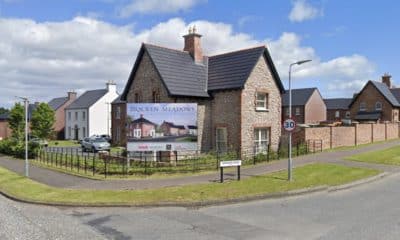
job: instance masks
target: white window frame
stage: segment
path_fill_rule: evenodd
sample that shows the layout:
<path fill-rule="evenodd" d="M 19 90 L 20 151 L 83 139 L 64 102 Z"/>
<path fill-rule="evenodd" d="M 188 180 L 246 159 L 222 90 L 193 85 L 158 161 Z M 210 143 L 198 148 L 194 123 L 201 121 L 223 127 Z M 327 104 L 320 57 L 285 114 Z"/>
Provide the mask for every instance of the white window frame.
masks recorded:
<path fill-rule="evenodd" d="M 68 127 L 68 138 L 71 138 L 71 127 Z"/>
<path fill-rule="evenodd" d="M 68 120 L 71 120 L 71 112 L 68 112 Z"/>
<path fill-rule="evenodd" d="M 87 137 L 86 136 L 86 127 L 82 127 L 83 138 Z"/>
<path fill-rule="evenodd" d="M 118 106 L 116 108 L 116 119 L 118 119 L 118 121 L 121 117 L 121 108 L 122 107 Z"/>
<path fill-rule="evenodd" d="M 375 111 L 381 111 L 383 108 L 383 106 L 381 102 L 379 101 L 378 100 L 375 104 Z"/>
<path fill-rule="evenodd" d="M 366 103 L 365 102 L 361 102 L 360 105 L 359 111 L 366 111 Z"/>
<path fill-rule="evenodd" d="M 142 135 L 141 130 L 140 128 L 135 128 L 134 131 L 134 138 L 141 138 Z"/>
<path fill-rule="evenodd" d="M 266 153 L 268 149 L 268 146 L 270 142 L 270 128 L 266 127 L 261 127 L 263 128 L 254 128 L 254 141 L 255 153 Z M 265 138 L 263 138 L 263 136 L 262 132 L 265 131 Z"/>
<path fill-rule="evenodd" d="M 227 137 L 227 128 L 225 127 L 217 127 L 216 130 L 216 148 L 217 152 L 227 152 L 228 148 Z M 221 138 L 219 135 L 220 133 L 224 134 Z"/>
<path fill-rule="evenodd" d="M 350 118 L 350 111 L 346 111 L 346 115 L 345 113 L 346 118 Z"/>
<path fill-rule="evenodd" d="M 335 112 L 335 118 L 340 118 L 340 112 L 341 111 L 337 110 Z"/>
<path fill-rule="evenodd" d="M 82 111 L 82 120 L 85 121 L 86 121 L 86 112 L 84 111 Z"/>
<path fill-rule="evenodd" d="M 295 110 L 295 115 L 298 116 L 301 114 L 300 111 L 301 113 L 300 108 L 301 107 L 296 107 Z"/>
<path fill-rule="evenodd" d="M 268 104 L 269 94 L 265 92 L 257 92 L 256 95 L 256 110 L 259 110 L 264 111 L 268 110 Z M 264 96 L 264 98 L 263 99 L 259 99 L 259 96 Z M 258 106 L 259 103 L 263 104 L 261 105 L 263 106 Z"/>
<path fill-rule="evenodd" d="M 78 112 L 76 110 L 75 115 L 75 121 L 78 121 Z"/>

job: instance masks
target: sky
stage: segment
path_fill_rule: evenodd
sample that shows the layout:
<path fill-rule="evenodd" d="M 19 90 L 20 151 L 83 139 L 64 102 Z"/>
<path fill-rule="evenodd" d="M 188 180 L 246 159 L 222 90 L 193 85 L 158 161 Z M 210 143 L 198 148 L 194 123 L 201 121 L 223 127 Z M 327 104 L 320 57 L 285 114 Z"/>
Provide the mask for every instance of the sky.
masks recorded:
<path fill-rule="evenodd" d="M 400 41 L 398 13 L 400 2 L 395 0 L 374 1 L 370 0 L 280 0 L 271 1 L 259 0 L 73 0 L 64 1 L 44 0 L 0 0 L 0 106 L 10 107 L 19 99 L 15 96 L 28 97 L 31 102 L 40 101 L 48 101 L 55 97 L 63 97 L 72 89 L 80 94 L 87 90 L 104 88 L 107 81 L 111 80 L 116 81 L 119 93 L 124 88 L 142 42 L 157 44 L 171 48 L 183 49 L 183 35 L 187 33 L 190 26 L 196 26 L 198 33 L 202 34 L 202 46 L 205 53 L 211 55 L 262 45 L 267 45 L 284 86 L 288 86 L 288 67 L 291 63 L 310 58 L 312 62 L 293 67 L 293 88 L 318 87 L 324 98 L 339 97 L 350 97 L 369 80 L 379 80 L 384 73 L 392 74 L 392 82 L 400 86 L 400 70 L 397 58 L 400 54 L 398 45 Z"/>

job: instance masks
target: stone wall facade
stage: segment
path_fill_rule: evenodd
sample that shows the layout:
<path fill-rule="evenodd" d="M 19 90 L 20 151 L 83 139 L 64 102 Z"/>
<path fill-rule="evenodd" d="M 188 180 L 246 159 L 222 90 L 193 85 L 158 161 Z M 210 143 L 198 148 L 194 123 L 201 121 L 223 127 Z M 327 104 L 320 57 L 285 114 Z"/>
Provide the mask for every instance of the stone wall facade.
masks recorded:
<path fill-rule="evenodd" d="M 270 139 L 269 139 L 272 150 L 277 150 L 281 134 L 281 94 L 263 56 L 258 61 L 247 81 L 241 95 L 241 142 L 243 151 L 247 152 L 252 150 L 254 145 L 254 130 L 257 128 L 270 128 Z M 257 91 L 268 93 L 268 111 L 260 111 L 256 110 L 255 101 Z"/>
<path fill-rule="evenodd" d="M 320 141 L 322 141 L 322 149 L 326 149 L 347 146 L 353 146 L 387 140 L 400 138 L 400 123 L 370 123 L 368 124 L 356 124 L 352 126 L 326 127 L 304 128 L 295 131 L 293 139 L 294 143 Z"/>

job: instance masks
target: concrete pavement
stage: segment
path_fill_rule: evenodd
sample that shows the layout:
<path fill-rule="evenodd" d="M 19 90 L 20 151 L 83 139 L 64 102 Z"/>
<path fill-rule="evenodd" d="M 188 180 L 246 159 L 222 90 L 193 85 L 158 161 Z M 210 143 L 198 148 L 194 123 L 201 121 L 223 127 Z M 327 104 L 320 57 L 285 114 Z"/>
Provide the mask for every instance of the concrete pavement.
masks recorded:
<path fill-rule="evenodd" d="M 71 175 L 31 165 L 30 172 L 30 177 L 34 180 L 52 186 L 64 188 L 79 189 L 137 189 L 158 188 L 174 186 L 179 186 L 191 184 L 214 182 L 219 180 L 219 173 L 207 174 L 203 175 L 174 178 L 158 179 L 121 180 L 109 180 L 103 181 L 84 178 Z M 300 166 L 311 163 L 318 162 L 328 162 L 350 166 L 374 168 L 387 172 L 393 172 L 400 171 L 399 167 L 394 166 L 374 164 L 358 162 L 344 161 L 343 158 L 360 153 L 388 148 L 400 144 L 400 140 L 387 142 L 361 147 L 356 149 L 330 152 L 325 152 L 309 155 L 300 156 L 294 160 L 294 166 Z M 281 170 L 287 169 L 287 160 L 280 160 L 256 165 L 248 168 L 242 169 L 242 178 L 264 174 Z M 4 167 L 20 174 L 24 175 L 24 161 L 10 159 L 4 156 L 0 156 L 0 166 Z M 236 178 L 233 174 L 229 174 L 228 178 Z"/>

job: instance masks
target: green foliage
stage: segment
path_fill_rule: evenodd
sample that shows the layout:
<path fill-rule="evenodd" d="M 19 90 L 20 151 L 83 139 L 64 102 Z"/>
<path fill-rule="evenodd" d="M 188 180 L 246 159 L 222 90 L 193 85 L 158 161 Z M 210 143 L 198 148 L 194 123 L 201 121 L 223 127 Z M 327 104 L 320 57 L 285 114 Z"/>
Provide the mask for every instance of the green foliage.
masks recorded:
<path fill-rule="evenodd" d="M 6 140 L 0 141 L 0 153 L 12 156 L 19 158 L 25 158 L 25 142 L 23 141 L 19 142 L 14 139 L 9 139 L 11 140 Z M 28 145 L 28 157 L 32 159 L 37 157 L 39 146 L 38 144 L 32 143 L 30 142 Z"/>
<path fill-rule="evenodd" d="M 9 117 L 9 126 L 12 131 L 12 137 L 15 141 L 19 142 L 23 141 L 24 137 L 25 123 L 25 111 L 24 106 L 19 103 L 16 103 L 12 109 L 11 109 Z"/>
<path fill-rule="evenodd" d="M 53 126 L 55 122 L 55 114 L 53 109 L 46 103 L 40 103 L 32 114 L 31 125 L 32 135 L 41 139 L 49 139 L 53 131 Z"/>

